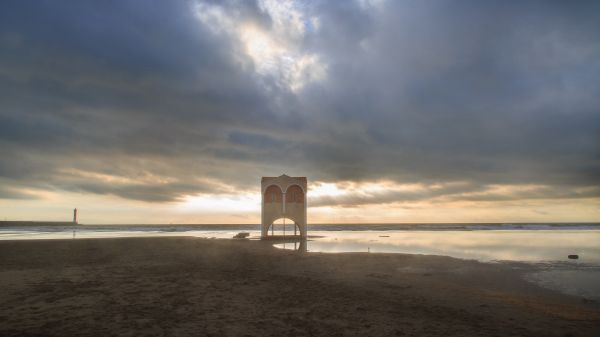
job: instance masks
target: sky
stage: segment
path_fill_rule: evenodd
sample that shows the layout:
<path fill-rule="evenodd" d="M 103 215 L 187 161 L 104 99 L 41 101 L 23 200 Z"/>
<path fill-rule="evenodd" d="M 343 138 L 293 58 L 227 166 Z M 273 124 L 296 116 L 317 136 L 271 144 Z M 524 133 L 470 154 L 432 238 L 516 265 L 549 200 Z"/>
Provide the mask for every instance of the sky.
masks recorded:
<path fill-rule="evenodd" d="M 308 177 L 308 223 L 514 222 L 600 222 L 600 1 L 453 1 L 447 0 L 241 1 L 176 0 L 38 1 L 5 0 L 0 3 L 0 220 L 70 220 L 73 207 L 78 207 L 81 223 L 260 223 L 260 177 L 286 175 Z"/>

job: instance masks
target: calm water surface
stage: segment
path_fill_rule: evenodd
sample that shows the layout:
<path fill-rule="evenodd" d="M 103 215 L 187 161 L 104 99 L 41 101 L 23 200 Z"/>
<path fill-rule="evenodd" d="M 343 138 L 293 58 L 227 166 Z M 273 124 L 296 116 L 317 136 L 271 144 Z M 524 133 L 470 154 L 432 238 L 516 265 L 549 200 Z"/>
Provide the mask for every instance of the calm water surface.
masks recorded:
<path fill-rule="evenodd" d="M 574 229 L 570 227 L 557 225 L 536 225 L 535 229 L 528 229 L 511 225 L 491 226 L 485 225 L 463 226 L 449 225 L 445 227 L 431 226 L 425 230 L 419 230 L 414 226 L 409 228 L 403 225 L 401 230 L 394 230 L 393 226 L 385 225 L 384 227 L 354 226 L 316 226 L 309 233 L 311 237 L 306 246 L 309 252 L 339 253 L 345 252 L 395 253 L 442 255 L 465 259 L 473 259 L 486 262 L 499 261 L 514 261 L 534 263 L 538 267 L 536 271 L 527 276 L 528 280 L 548 288 L 571 294 L 588 298 L 600 299 L 600 230 L 596 227 L 581 227 Z M 39 239 L 64 239 L 175 236 L 190 236 L 210 238 L 229 238 L 241 231 L 249 232 L 252 238 L 258 238 L 260 234 L 256 226 L 241 225 L 239 226 L 112 226 L 44 227 L 0 228 L 0 240 Z M 292 243 L 274 245 L 278 248 L 294 249 L 299 246 Z M 578 255 L 580 259 L 572 260 L 567 257 L 572 254 Z M 379 228 L 383 230 L 370 230 L 366 228 Z"/>
<path fill-rule="evenodd" d="M 550 261 L 566 261 L 576 263 L 587 263 L 600 265 L 600 230 L 496 230 L 474 231 L 451 231 L 311 231 L 310 235 L 322 237 L 308 241 L 308 251 L 333 253 L 348 252 L 395 253 L 442 255 L 466 259 L 474 259 L 482 261 L 495 261 L 500 260 L 537 262 Z M 567 256 L 573 254 L 579 255 L 579 260 L 569 260 Z M 284 248 L 284 244 L 278 244 L 277 248 Z"/>
<path fill-rule="evenodd" d="M 347 252 L 396 253 L 443 255 L 466 259 L 474 259 L 482 261 L 496 261 L 501 260 L 534 262 L 553 261 L 564 261 L 576 264 L 582 263 L 600 265 L 600 229 L 548 229 L 544 227 L 535 230 L 521 229 L 497 230 L 455 230 L 451 229 L 437 230 L 322 230 L 323 226 L 313 226 L 320 229 L 308 232 L 312 238 L 307 243 L 307 251 L 332 253 Z M 174 236 L 186 236 L 224 238 L 230 238 L 241 231 L 249 232 L 254 239 L 260 234 L 256 227 L 247 225 L 231 226 L 107 226 L 79 226 L 75 228 L 67 226 L 52 226 L 9 228 L 0 228 L 0 240 L 39 239 L 63 239 Z M 579 254 L 579 260 L 570 260 L 566 257 L 571 254 Z M 293 245 L 274 245 L 279 248 L 293 249 Z"/>
<path fill-rule="evenodd" d="M 537 271 L 526 276 L 527 280 L 547 288 L 568 294 L 586 298 L 600 300 L 600 230 L 486 230 L 482 231 L 413 231 L 314 232 L 310 234 L 323 237 L 307 241 L 308 252 L 324 252 L 329 253 L 352 252 L 423 254 L 449 256 L 465 259 L 473 259 L 486 262 L 495 261 L 514 261 L 536 263 Z M 274 245 L 279 248 L 294 249 L 294 245 L 289 243 Z M 579 255 L 577 260 L 569 259 L 567 255 Z"/>

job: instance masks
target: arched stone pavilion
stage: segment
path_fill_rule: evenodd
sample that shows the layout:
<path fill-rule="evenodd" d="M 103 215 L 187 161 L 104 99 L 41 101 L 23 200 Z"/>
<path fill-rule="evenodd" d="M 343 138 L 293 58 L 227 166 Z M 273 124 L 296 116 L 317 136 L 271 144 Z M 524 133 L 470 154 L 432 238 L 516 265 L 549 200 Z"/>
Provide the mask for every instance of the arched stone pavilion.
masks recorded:
<path fill-rule="evenodd" d="M 273 235 L 273 225 L 276 220 L 281 219 L 289 219 L 293 221 L 294 228 L 293 235 L 303 238 L 307 238 L 307 204 L 306 200 L 307 182 L 307 177 L 291 177 L 284 174 L 278 177 L 263 177 L 261 181 L 262 200 L 261 215 L 261 238 L 266 238 L 270 237 L 269 232 L 270 228 Z"/>

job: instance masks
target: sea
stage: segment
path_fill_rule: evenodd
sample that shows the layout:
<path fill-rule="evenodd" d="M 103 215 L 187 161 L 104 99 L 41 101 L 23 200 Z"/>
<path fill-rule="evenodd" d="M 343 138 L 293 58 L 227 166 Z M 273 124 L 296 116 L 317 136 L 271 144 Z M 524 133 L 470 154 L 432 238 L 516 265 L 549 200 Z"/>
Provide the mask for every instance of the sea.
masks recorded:
<path fill-rule="evenodd" d="M 302 247 L 303 252 L 338 253 L 353 252 L 376 253 L 394 253 L 440 255 L 491 263 L 521 263 L 534 265 L 533 272 L 526 275 L 526 279 L 544 287 L 593 301 L 600 301 L 600 223 L 469 223 L 415 224 L 308 224 L 309 237 L 303 246 L 291 241 L 273 243 L 279 249 L 298 249 Z M 260 225 L 179 225 L 175 224 L 153 225 L 124 225 L 4 226 L 0 226 L 0 240 L 65 239 L 177 236 L 187 236 L 218 239 L 231 239 L 240 232 L 249 233 L 249 240 L 260 239 Z M 293 225 L 276 224 L 273 233 L 279 235 L 293 235 Z"/>

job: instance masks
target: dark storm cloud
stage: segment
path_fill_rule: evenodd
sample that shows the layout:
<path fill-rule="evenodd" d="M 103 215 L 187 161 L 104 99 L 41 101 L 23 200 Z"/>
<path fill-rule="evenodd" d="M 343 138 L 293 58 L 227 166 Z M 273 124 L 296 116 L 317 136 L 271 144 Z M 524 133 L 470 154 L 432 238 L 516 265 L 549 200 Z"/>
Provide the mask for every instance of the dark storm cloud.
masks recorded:
<path fill-rule="evenodd" d="M 206 192 L 219 193 L 218 189 L 206 184 L 200 184 L 191 182 L 181 183 L 170 183 L 160 184 L 154 183 L 148 184 L 122 183 L 116 184 L 108 182 L 101 182 L 89 181 L 90 179 L 83 179 L 79 181 L 68 181 L 68 183 L 57 184 L 57 187 L 74 192 L 78 192 L 100 194 L 110 194 L 129 199 L 156 202 L 167 202 L 181 200 L 181 196 Z"/>
<path fill-rule="evenodd" d="M 325 103 L 325 109 L 332 111 L 331 121 L 342 119 L 360 125 L 363 132 L 354 132 L 353 152 L 375 165 L 362 165 L 365 176 L 391 175 L 402 178 L 419 177 L 423 179 L 474 179 L 493 182 L 543 182 L 568 181 L 581 184 L 598 183 L 598 176 L 589 176 L 590 168 L 598 168 L 600 87 L 596 77 L 599 73 L 598 22 L 594 19 L 592 7 L 585 9 L 548 2 L 523 4 L 514 2 L 491 3 L 438 1 L 434 2 L 390 2 L 373 29 L 354 40 L 328 51 L 332 60 L 345 60 L 333 63 L 328 91 L 315 93 L 309 100 L 319 98 L 316 110 Z M 339 154 L 335 145 L 321 153 L 321 158 Z M 338 167 L 332 167 L 332 176 L 338 175 Z"/>
<path fill-rule="evenodd" d="M 341 200 L 317 200 L 314 205 L 352 205 L 442 197 L 484 200 L 508 197 L 483 194 L 491 184 L 536 184 L 546 186 L 542 193 L 553 198 L 598 197 L 596 189 L 581 194 L 578 189 L 600 185 L 600 23 L 596 18 L 600 5 L 590 2 L 387 1 L 379 9 L 350 1 L 303 2 L 302 11 L 319 19 L 296 44 L 298 49 L 317 56 L 326 67 L 326 75 L 295 92 L 280 85 L 277 76 L 257 76 L 257 64 L 244 54 L 239 40 L 197 19 L 195 1 L 176 1 L 96 1 L 40 2 L 3 1 L 0 16 L 0 198 L 28 197 L 18 189 L 44 189 L 115 195 L 134 200 L 173 201 L 187 194 L 228 192 L 218 181 L 243 190 L 254 189 L 261 175 L 307 175 L 312 181 L 368 181 L 384 179 L 402 183 L 466 182 L 471 198 L 462 191 L 392 192 Z M 277 22 L 255 2 L 202 2 L 234 16 L 236 23 L 252 22 L 268 32 Z M 166 178 L 163 183 L 141 178 L 149 175 Z M 75 177 L 72 172 L 94 173 Z M 103 175 L 117 180 L 102 180 Z"/>

